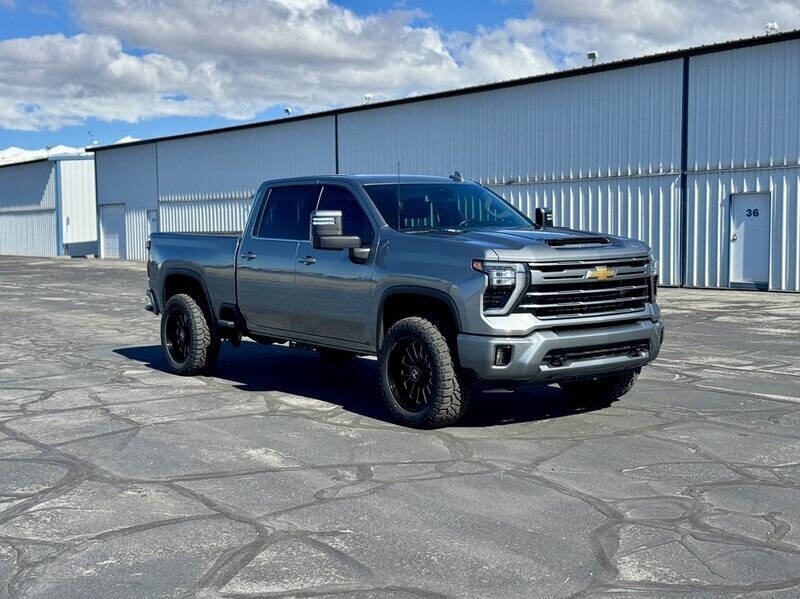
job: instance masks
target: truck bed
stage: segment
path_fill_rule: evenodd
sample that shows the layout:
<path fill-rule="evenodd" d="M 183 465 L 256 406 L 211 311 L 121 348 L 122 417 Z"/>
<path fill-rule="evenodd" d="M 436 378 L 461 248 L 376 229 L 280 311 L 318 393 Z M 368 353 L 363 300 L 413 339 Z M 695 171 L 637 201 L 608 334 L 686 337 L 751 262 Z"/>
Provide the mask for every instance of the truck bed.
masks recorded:
<path fill-rule="evenodd" d="M 151 237 L 150 258 L 158 263 L 160 272 L 183 270 L 194 272 L 199 275 L 206 286 L 209 298 L 216 311 L 222 303 L 235 304 L 235 273 L 236 255 L 240 237 L 239 233 L 153 233 Z M 155 290 L 159 293 L 160 285 Z"/>

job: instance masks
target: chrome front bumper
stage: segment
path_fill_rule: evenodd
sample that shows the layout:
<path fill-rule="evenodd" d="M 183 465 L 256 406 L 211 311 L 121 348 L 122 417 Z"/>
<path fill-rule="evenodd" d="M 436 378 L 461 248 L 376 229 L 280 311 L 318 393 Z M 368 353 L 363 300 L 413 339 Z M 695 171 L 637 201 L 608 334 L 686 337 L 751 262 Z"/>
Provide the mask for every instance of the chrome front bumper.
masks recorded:
<path fill-rule="evenodd" d="M 472 371 L 483 381 L 540 381 L 547 382 L 595 376 L 639 368 L 657 357 L 663 337 L 663 324 L 649 320 L 641 320 L 634 323 L 582 329 L 537 331 L 526 337 L 496 337 L 462 334 L 458 334 L 458 347 L 461 366 Z M 623 355 L 609 355 L 566 360 L 558 365 L 544 360 L 548 353 L 580 348 L 588 350 L 636 341 L 648 341 L 650 349 Z M 507 365 L 495 366 L 495 357 L 499 348 L 510 348 L 511 355 Z"/>

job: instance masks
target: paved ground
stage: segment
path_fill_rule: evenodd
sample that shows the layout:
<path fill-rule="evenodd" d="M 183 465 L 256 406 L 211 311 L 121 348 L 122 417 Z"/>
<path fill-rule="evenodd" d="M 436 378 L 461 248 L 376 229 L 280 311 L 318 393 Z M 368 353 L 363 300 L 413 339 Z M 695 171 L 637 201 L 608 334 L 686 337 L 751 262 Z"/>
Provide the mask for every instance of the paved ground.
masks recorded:
<path fill-rule="evenodd" d="M 0 597 L 70 598 L 311 596 L 474 597 L 648 595 L 797 597 L 800 591 L 800 295 L 671 290 L 661 292 L 668 332 L 663 356 L 644 373 L 634 392 L 610 408 L 587 413 L 550 388 L 482 397 L 465 426 L 430 433 L 391 425 L 377 399 L 375 361 L 362 359 L 336 373 L 312 353 L 248 345 L 237 352 L 226 346 L 215 377 L 187 379 L 168 374 L 157 343 L 158 320 L 142 310 L 144 276 L 141 265 L 3 258 L 0 269 Z"/>

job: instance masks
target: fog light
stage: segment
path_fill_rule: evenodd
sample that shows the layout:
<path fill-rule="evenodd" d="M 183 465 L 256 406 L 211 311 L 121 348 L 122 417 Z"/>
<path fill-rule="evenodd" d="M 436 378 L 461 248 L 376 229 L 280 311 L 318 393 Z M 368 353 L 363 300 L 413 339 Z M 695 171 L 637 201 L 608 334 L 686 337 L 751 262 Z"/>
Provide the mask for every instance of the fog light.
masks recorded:
<path fill-rule="evenodd" d="M 512 351 L 512 347 L 508 345 L 504 345 L 500 346 L 496 346 L 495 349 L 494 366 L 505 366 L 509 364 L 511 359 Z"/>

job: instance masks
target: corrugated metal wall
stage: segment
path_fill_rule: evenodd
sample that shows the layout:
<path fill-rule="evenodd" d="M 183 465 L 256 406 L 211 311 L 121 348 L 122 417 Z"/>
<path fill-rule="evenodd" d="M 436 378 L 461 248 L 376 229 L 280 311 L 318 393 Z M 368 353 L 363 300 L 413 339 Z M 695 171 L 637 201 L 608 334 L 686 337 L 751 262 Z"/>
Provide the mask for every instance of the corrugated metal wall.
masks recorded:
<path fill-rule="evenodd" d="M 636 238 L 651 245 L 654 255 L 667 257 L 679 254 L 680 230 L 675 224 L 679 222 L 680 205 L 679 198 L 679 177 L 674 175 L 662 176 L 605 178 L 586 181 L 541 183 L 524 185 L 492 186 L 492 189 L 527 214 L 533 214 L 536 207 L 544 206 L 552 209 L 556 225 Z M 677 285 L 680 280 L 679 260 L 662 259 L 659 264 L 661 282 L 665 285 Z"/>
<path fill-rule="evenodd" d="M 220 232 L 234 232 L 242 230 L 249 214 L 252 200 L 248 198 L 243 200 L 238 199 L 192 202 L 161 202 L 160 207 L 161 230 L 166 231 L 195 232 L 211 231 Z"/>
<path fill-rule="evenodd" d="M 689 118 L 688 171 L 702 171 L 714 169 L 775 166 L 790 164 L 797 165 L 800 155 L 800 40 L 795 40 L 692 57 L 690 61 L 689 92 Z"/>
<path fill-rule="evenodd" d="M 110 204 L 125 204 L 125 245 L 123 258 L 131 260 L 145 260 L 146 254 L 145 245 L 148 231 L 147 216 L 147 209 L 158 209 L 156 144 L 147 144 L 125 147 L 96 153 L 97 185 L 97 201 L 99 205 Z M 103 239 L 100 243 L 102 257 Z"/>
<path fill-rule="evenodd" d="M 331 173 L 335 171 L 335 126 L 333 117 L 324 117 L 254 129 L 245 129 L 205 136 L 192 137 L 159 142 L 157 147 L 159 214 L 161 231 L 239 231 L 244 227 L 252 197 L 260 183 L 265 179 Z"/>
<path fill-rule="evenodd" d="M 7 255 L 42 256 L 55 256 L 57 252 L 56 207 L 56 187 L 54 163 L 50 161 L 41 161 L 4 167 L 0 168 L 0 254 Z"/>
<path fill-rule="evenodd" d="M 62 209 L 62 240 L 65 244 L 97 241 L 97 233 L 95 179 L 94 160 L 90 158 L 77 160 L 63 160 L 58 162 Z"/>
<path fill-rule="evenodd" d="M 531 217 L 536 206 L 552 207 L 556 223 L 602 232 L 631 236 L 649 243 L 661 263 L 663 284 L 680 284 L 679 188 L 681 132 L 682 60 L 674 60 L 503 89 L 344 114 L 339 117 L 339 158 L 342 172 L 355 173 L 395 172 L 399 165 L 402 172 L 446 174 L 457 170 L 494 188 Z"/>
<path fill-rule="evenodd" d="M 244 223 L 255 186 L 267 178 L 334 172 L 336 163 L 334 122 L 338 122 L 338 164 L 342 173 L 394 173 L 398 169 L 410 173 L 446 174 L 456 170 L 493 188 L 531 216 L 538 205 L 551 206 L 557 224 L 638 238 L 650 244 L 661 263 L 661 282 L 679 286 L 684 266 L 687 286 L 727 287 L 729 209 L 730 193 L 767 189 L 772 197 L 770 289 L 800 291 L 800 209 L 797 204 L 800 155 L 800 39 L 690 56 L 688 60 L 686 171 L 682 172 L 683 58 L 480 92 L 345 112 L 338 115 L 109 150 L 98 153 L 98 181 L 114 182 L 107 193 L 100 192 L 99 202 L 127 202 L 128 258 L 141 259 L 147 230 L 146 210 L 158 207 L 162 230 L 239 230 Z M 685 217 L 682 213 L 681 174 L 686 183 Z M 687 247 L 681 248 L 684 223 Z"/>
<path fill-rule="evenodd" d="M 790 291 L 800 291 L 800 216 L 798 190 L 800 186 L 800 168 L 782 168 L 778 169 L 758 169 L 711 173 L 689 176 L 687 222 L 688 229 L 687 286 L 702 287 L 727 287 L 729 283 L 730 231 L 730 197 L 732 193 L 754 192 L 770 192 L 772 196 L 770 254 L 770 289 Z"/>
<path fill-rule="evenodd" d="M 0 210 L 0 255 L 33 256 L 55 256 L 57 247 L 56 228 L 56 216 L 54 210 L 9 212 Z"/>
<path fill-rule="evenodd" d="M 445 174 L 456 171 L 490 185 L 512 180 L 526 182 L 674 172 L 680 168 L 680 136 L 682 61 L 675 60 L 478 93 L 342 114 L 339 118 L 339 156 L 341 173 L 394 173 L 399 163 L 402 173 Z"/>
<path fill-rule="evenodd" d="M 726 287 L 729 283 L 729 262 L 730 194 L 752 191 L 770 191 L 772 199 L 770 254 L 770 289 L 800 292 L 800 210 L 798 206 L 798 176 L 800 166 L 800 39 L 692 57 L 690 61 L 688 130 L 687 231 L 686 285 L 701 287 Z"/>

